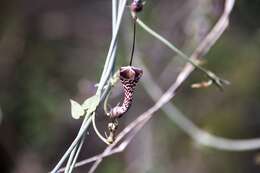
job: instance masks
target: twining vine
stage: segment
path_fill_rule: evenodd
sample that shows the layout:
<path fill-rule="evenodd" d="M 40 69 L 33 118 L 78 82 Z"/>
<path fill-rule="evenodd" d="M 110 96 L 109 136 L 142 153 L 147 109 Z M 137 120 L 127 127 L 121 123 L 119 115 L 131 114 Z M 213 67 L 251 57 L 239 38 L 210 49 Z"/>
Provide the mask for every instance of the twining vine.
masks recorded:
<path fill-rule="evenodd" d="M 127 0 L 112 0 L 112 29 L 113 29 L 111 42 L 106 59 L 103 70 L 98 86 L 97 91 L 95 95 L 87 99 L 81 104 L 71 99 L 71 114 L 74 119 L 78 119 L 84 117 L 81 127 L 75 139 L 51 172 L 52 173 L 57 173 L 67 159 L 67 163 L 64 170 L 65 173 L 71 173 L 74 169 L 78 156 L 86 139 L 85 133 L 91 123 L 92 123 L 98 137 L 108 145 L 113 144 L 117 137 L 116 132 L 120 118 L 128 111 L 131 106 L 133 99 L 135 87 L 138 82 L 141 78 L 143 74 L 143 70 L 138 67 L 132 66 L 135 48 L 136 36 L 136 28 L 138 24 L 146 31 L 171 49 L 187 62 L 195 68 L 207 75 L 209 79 L 207 82 L 207 87 L 214 84 L 223 91 L 223 85 L 229 84 L 229 82 L 218 77 L 217 75 L 201 66 L 199 61 L 196 61 L 190 58 L 166 39 L 154 31 L 140 20 L 138 17 L 138 13 L 144 10 L 144 2 L 141 0 L 132 0 L 128 6 L 127 4 Z M 133 27 L 133 41 L 129 65 L 120 67 L 119 71 L 115 71 L 115 64 L 118 40 L 118 34 L 125 9 L 129 9 L 132 17 Z M 104 100 L 104 105 L 105 111 L 111 121 L 108 124 L 108 128 L 109 134 L 104 137 L 98 130 L 95 123 L 96 109 Z M 112 88 L 119 79 L 124 89 L 124 96 L 122 104 L 117 105 L 110 110 L 107 108 L 108 98 Z M 196 84 L 196 88 L 201 86 L 206 82 Z M 125 8 L 127 6 L 130 8 Z"/>

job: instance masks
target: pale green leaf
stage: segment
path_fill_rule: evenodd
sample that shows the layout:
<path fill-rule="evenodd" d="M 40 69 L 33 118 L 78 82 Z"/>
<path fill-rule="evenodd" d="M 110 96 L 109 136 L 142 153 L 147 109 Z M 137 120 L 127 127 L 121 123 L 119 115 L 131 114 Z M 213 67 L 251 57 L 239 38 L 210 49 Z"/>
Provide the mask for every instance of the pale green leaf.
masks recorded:
<path fill-rule="evenodd" d="M 88 110 L 88 112 L 92 112 L 96 110 L 96 108 L 98 105 L 100 101 L 99 96 L 95 95 L 91 97 L 84 101 L 83 105 L 82 103 L 82 107 L 84 110 Z"/>
<path fill-rule="evenodd" d="M 87 111 L 88 115 L 89 114 L 95 111 L 97 107 L 99 104 L 99 100 L 95 100 L 95 102 L 92 102 L 88 110 Z"/>
<path fill-rule="evenodd" d="M 83 116 L 85 112 L 81 105 L 75 101 L 74 100 L 70 100 L 71 106 L 71 114 L 74 119 L 78 119 L 82 116 Z"/>

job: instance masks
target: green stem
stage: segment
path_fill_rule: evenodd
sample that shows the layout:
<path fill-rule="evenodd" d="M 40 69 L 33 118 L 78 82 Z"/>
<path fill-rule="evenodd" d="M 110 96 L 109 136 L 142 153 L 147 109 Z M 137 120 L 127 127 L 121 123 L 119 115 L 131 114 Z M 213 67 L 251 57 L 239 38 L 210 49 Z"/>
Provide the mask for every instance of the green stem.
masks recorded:
<path fill-rule="evenodd" d="M 64 173 L 68 173 L 71 165 L 73 161 L 75 155 L 78 148 L 77 146 L 75 147 L 74 148 L 70 154 L 69 158 L 66 165 Z"/>
<path fill-rule="evenodd" d="M 76 153 L 75 154 L 74 158 L 72 162 L 69 170 L 68 173 L 72 173 L 72 172 L 74 168 L 78 157 L 80 152 L 85 140 L 86 136 L 86 134 L 84 134 L 81 141 L 79 145 Z"/>
<path fill-rule="evenodd" d="M 127 0 L 122 0 L 121 5 L 119 8 L 119 10 L 116 25 L 115 29 L 115 33 L 111 41 L 111 42 L 108 53 L 106 59 L 106 61 L 104 69 L 102 74 L 101 79 L 98 86 L 97 94 L 100 95 L 103 89 L 105 84 L 106 84 L 108 79 L 109 79 L 111 73 L 107 73 L 110 72 L 111 72 L 112 69 L 114 65 L 115 59 L 115 55 L 114 57 L 110 56 L 113 54 L 113 51 L 115 48 L 116 43 L 119 31 L 119 30 L 121 23 Z M 104 72 L 108 72 L 106 73 Z"/>
<path fill-rule="evenodd" d="M 118 19 L 115 19 L 116 15 L 115 14 L 117 13 L 113 12 L 113 34 L 112 39 L 109 50 L 107 55 L 106 60 L 103 71 L 101 77 L 96 95 L 101 96 L 104 98 L 103 94 L 101 94 L 108 79 L 111 74 L 113 68 L 115 63 L 115 58 L 116 46 L 117 38 L 123 14 L 127 0 L 120 0 L 120 6 L 118 7 L 119 11 L 117 18 Z M 79 143 L 80 139 L 82 144 L 83 139 L 82 137 L 85 133 L 86 129 L 88 128 L 91 121 L 91 115 L 86 115 L 77 136 L 68 149 L 62 157 L 58 163 L 51 172 L 52 173 L 56 173 L 68 156 L 69 156 L 70 153 L 72 159 L 74 156 L 74 161 L 75 160 L 81 148 L 82 147 L 76 147 L 79 146 Z M 116 0 L 113 0 L 113 10 L 116 10 Z M 68 165 L 67 163 L 68 167 L 71 163 L 70 159 Z M 74 155 L 74 154 L 77 149 L 76 155 Z M 107 93 L 106 88 L 105 91 L 106 95 Z"/>
<path fill-rule="evenodd" d="M 97 129 L 95 121 L 95 115 L 96 114 L 92 115 L 92 124 L 95 131 L 95 132 L 100 139 L 105 143 L 108 145 L 110 145 L 110 143 L 108 143 L 106 138 L 102 136 L 98 129 Z"/>
<path fill-rule="evenodd" d="M 185 54 L 166 39 L 157 33 L 149 27 L 143 22 L 138 18 L 136 20 L 139 25 L 150 34 L 160 41 L 168 47 L 179 55 L 180 55 L 181 58 L 188 62 L 192 65 L 197 69 L 198 69 L 207 75 L 207 77 L 211 79 L 214 83 L 215 84 L 221 89 L 223 88 L 223 84 L 229 84 L 229 82 L 222 79 L 217 76 L 217 75 L 210 71 L 204 68 L 197 64 L 198 62 L 195 61 L 191 59 Z"/>
<path fill-rule="evenodd" d="M 86 122 L 83 122 L 82 127 L 78 134 L 70 146 L 62 157 L 58 163 L 51 172 L 52 173 L 56 173 L 61 166 L 68 156 L 72 151 L 81 139 L 86 130 L 91 122 L 91 118 L 88 117 L 90 116 L 86 116 L 84 120 Z M 89 118 L 86 118 L 87 117 Z"/>

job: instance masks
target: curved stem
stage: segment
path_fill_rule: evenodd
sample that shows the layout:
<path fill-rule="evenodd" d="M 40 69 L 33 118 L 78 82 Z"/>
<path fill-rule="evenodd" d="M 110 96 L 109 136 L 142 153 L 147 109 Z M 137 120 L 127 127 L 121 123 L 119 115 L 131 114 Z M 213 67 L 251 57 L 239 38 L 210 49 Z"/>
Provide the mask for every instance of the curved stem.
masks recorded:
<path fill-rule="evenodd" d="M 104 137 L 103 137 L 99 131 L 96 126 L 95 119 L 95 114 L 93 114 L 92 117 L 92 123 L 94 130 L 99 138 L 105 143 L 108 145 L 111 145 L 106 141 L 108 140 Z"/>
<path fill-rule="evenodd" d="M 108 104 L 108 100 L 111 93 L 111 89 L 106 96 L 104 100 L 104 103 L 103 108 L 106 115 L 110 114 L 109 113 Z"/>

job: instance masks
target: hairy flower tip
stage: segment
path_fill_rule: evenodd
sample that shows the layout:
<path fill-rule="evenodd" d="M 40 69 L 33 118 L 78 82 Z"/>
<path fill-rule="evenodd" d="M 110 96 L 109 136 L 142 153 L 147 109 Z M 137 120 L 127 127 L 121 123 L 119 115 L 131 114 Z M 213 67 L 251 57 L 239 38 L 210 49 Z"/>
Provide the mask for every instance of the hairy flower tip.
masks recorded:
<path fill-rule="evenodd" d="M 141 12 L 143 10 L 144 2 L 141 0 L 133 0 L 130 6 L 131 11 L 136 12 L 134 13 Z"/>

